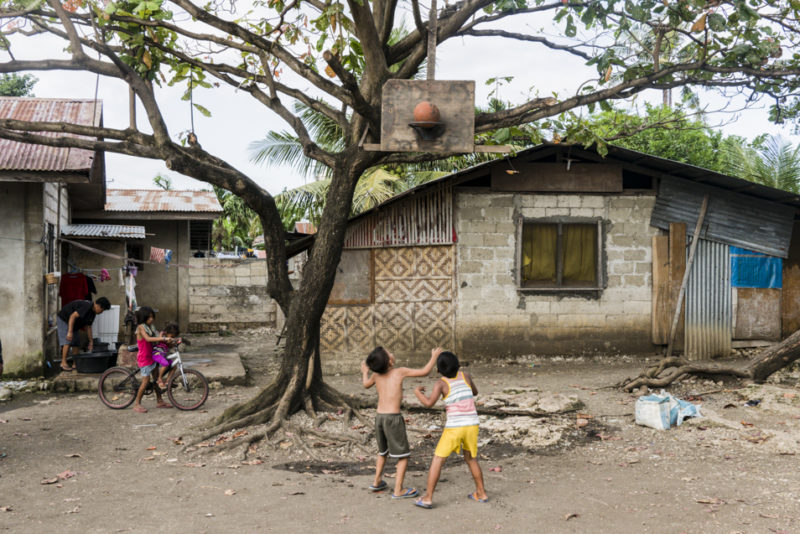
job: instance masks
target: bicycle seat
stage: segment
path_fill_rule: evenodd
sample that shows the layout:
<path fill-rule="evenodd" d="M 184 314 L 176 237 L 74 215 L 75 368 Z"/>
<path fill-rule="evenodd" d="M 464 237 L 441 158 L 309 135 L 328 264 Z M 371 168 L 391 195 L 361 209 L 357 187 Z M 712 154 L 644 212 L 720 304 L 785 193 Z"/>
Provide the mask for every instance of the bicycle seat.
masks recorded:
<path fill-rule="evenodd" d="M 127 348 L 128 352 L 138 352 L 138 350 L 139 350 L 137 345 L 128 345 Z"/>

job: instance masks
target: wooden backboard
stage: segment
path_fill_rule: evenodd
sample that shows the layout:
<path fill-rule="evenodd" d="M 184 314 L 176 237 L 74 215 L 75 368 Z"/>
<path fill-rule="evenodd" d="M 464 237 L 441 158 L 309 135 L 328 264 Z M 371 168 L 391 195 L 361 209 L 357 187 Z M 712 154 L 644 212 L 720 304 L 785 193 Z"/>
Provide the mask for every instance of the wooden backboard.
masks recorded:
<path fill-rule="evenodd" d="M 388 80 L 382 89 L 381 151 L 399 151 L 445 153 L 470 153 L 474 151 L 475 81 L 415 80 Z M 413 111 L 416 105 L 423 101 L 430 101 L 439 108 L 444 131 L 437 139 L 423 140 L 409 124 L 414 122 Z"/>

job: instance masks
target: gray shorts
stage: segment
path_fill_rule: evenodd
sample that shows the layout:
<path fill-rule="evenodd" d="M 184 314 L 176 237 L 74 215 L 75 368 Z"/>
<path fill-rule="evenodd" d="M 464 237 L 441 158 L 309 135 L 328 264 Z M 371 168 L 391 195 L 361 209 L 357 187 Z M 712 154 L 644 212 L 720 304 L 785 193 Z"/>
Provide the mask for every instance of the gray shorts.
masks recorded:
<path fill-rule="evenodd" d="M 410 456 L 410 450 L 407 437 L 404 419 L 402 414 L 385 414 L 377 413 L 375 423 L 375 432 L 379 455 L 384 456 L 388 455 L 394 458 L 403 458 Z"/>
<path fill-rule="evenodd" d="M 80 345 L 80 337 L 77 331 L 73 331 L 73 338 L 71 342 L 66 339 L 67 334 L 69 329 L 68 323 L 61 318 L 57 316 L 57 330 L 59 343 L 59 347 L 66 345 L 77 347 L 81 346 Z"/>
<path fill-rule="evenodd" d="M 153 363 L 153 364 L 143 367 L 140 368 L 140 376 L 142 377 L 146 377 L 150 375 L 156 368 L 158 365 L 157 363 Z"/>

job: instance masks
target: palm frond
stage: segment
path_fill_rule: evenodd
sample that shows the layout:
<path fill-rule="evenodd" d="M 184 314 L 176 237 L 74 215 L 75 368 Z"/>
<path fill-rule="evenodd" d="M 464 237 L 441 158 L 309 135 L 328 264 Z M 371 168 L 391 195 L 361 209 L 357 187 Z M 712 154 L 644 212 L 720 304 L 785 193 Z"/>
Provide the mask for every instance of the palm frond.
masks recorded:
<path fill-rule="evenodd" d="M 331 176 L 331 169 L 315 160 L 306 157 L 299 139 L 287 132 L 279 132 L 269 131 L 264 138 L 250 143 L 249 148 L 252 162 L 259 164 L 266 164 L 279 166 L 283 165 L 291 167 L 298 171 L 304 176 L 314 178 Z"/>
<path fill-rule="evenodd" d="M 367 210 L 391 198 L 395 193 L 394 184 L 401 180 L 401 177 L 379 167 L 370 169 L 362 175 L 357 184 L 355 189 L 352 209 L 352 213 L 359 213 Z"/>
<path fill-rule="evenodd" d="M 345 148 L 344 135 L 342 129 L 336 122 L 326 115 L 320 113 L 303 103 L 296 102 L 294 106 L 295 113 L 299 116 L 309 132 L 312 138 L 319 146 L 328 151 L 335 152 L 339 152 Z"/>

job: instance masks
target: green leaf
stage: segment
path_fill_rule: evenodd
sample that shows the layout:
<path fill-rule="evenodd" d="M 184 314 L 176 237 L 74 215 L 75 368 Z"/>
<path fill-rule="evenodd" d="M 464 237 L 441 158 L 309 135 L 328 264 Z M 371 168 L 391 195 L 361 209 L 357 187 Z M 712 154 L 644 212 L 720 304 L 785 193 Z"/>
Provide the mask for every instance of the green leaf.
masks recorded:
<path fill-rule="evenodd" d="M 571 38 L 576 36 L 577 32 L 577 29 L 574 23 L 573 15 L 572 17 L 571 13 L 567 18 L 565 33 L 566 36 Z"/>
<path fill-rule="evenodd" d="M 203 116 L 207 117 L 211 117 L 211 113 L 208 109 L 201 105 L 196 103 L 193 103 L 194 108 L 198 110 Z"/>
<path fill-rule="evenodd" d="M 726 26 L 726 21 L 724 16 L 718 13 L 713 13 L 708 15 L 706 22 L 711 30 L 717 32 L 724 31 Z"/>
<path fill-rule="evenodd" d="M 510 128 L 502 128 L 497 130 L 492 139 L 499 144 L 505 143 L 507 141 L 511 138 Z"/>

